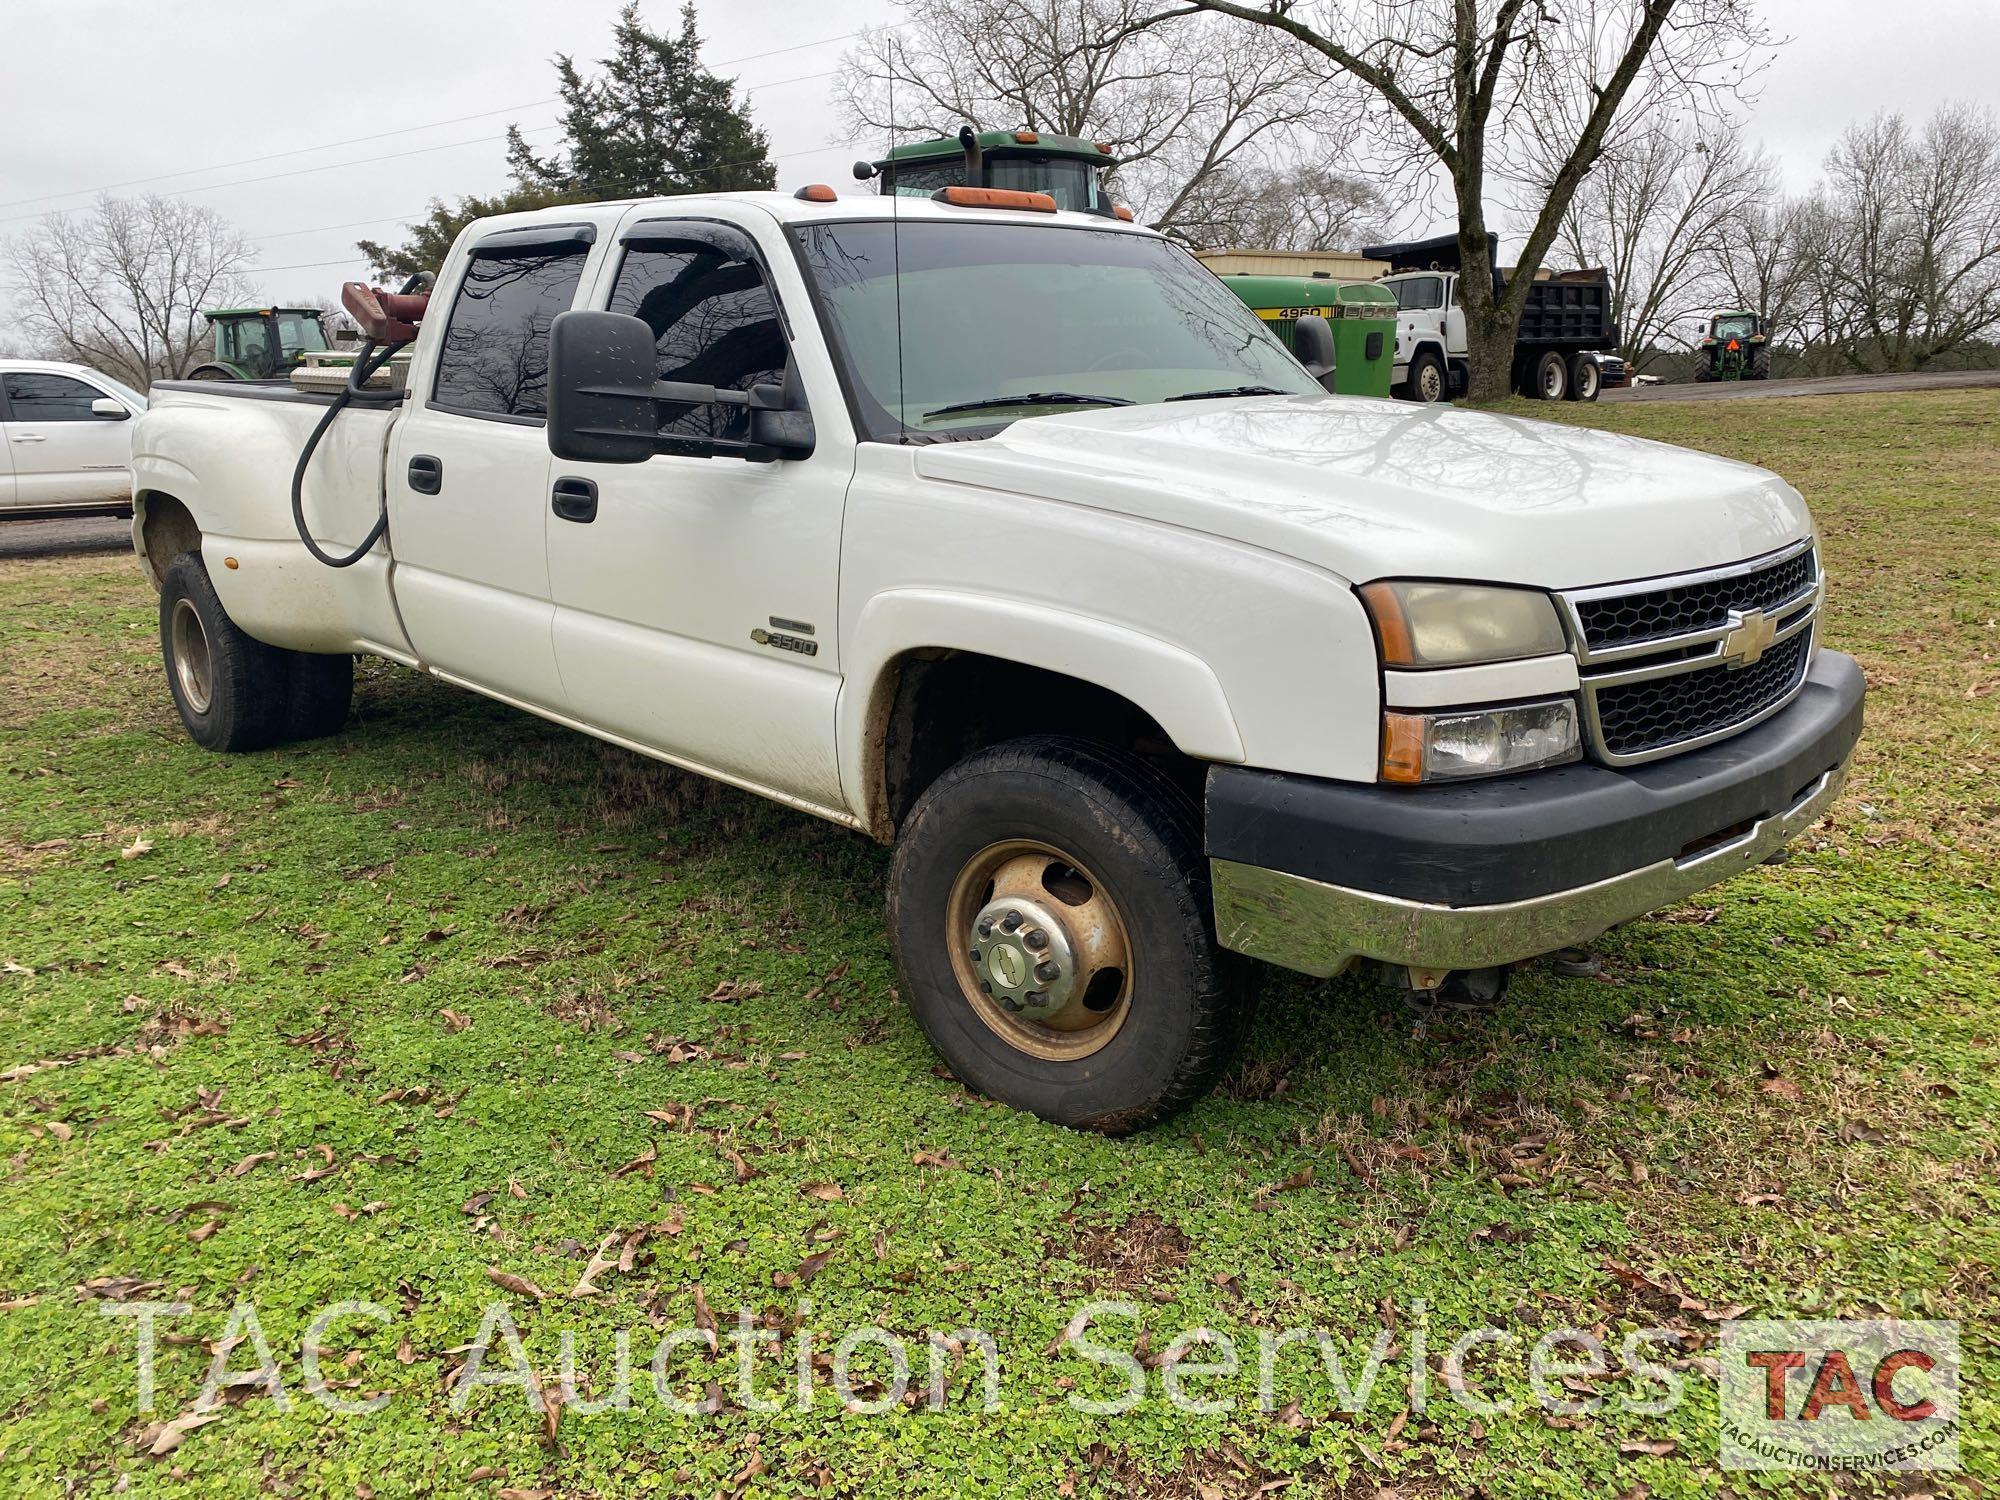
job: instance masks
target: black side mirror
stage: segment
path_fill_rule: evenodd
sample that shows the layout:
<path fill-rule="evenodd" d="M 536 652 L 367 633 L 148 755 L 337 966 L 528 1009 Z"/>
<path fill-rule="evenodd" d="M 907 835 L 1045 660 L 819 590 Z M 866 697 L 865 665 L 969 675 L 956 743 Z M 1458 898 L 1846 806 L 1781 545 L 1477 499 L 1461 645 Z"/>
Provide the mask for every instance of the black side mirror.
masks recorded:
<path fill-rule="evenodd" d="M 1333 372 L 1335 365 L 1335 348 L 1332 330 L 1326 318 L 1317 314 L 1301 314 L 1294 323 L 1294 353 L 1309 374 L 1322 381 Z"/>
<path fill-rule="evenodd" d="M 576 309 L 557 315 L 550 327 L 547 445 L 556 457 L 583 462 L 639 463 L 660 452 L 696 457 L 733 456 L 756 462 L 809 456 L 815 445 L 814 427 L 794 371 L 788 369 L 783 385 L 762 384 L 746 392 L 656 378 L 655 338 L 651 326 L 636 316 Z M 750 441 L 659 435 L 659 404 L 747 408 Z"/>
<path fill-rule="evenodd" d="M 572 310 L 557 314 L 550 327 L 547 437 L 549 449 L 557 457 L 575 462 L 642 463 L 658 451 L 654 388 L 657 383 L 654 335 L 649 325 L 636 316 L 589 310 Z"/>

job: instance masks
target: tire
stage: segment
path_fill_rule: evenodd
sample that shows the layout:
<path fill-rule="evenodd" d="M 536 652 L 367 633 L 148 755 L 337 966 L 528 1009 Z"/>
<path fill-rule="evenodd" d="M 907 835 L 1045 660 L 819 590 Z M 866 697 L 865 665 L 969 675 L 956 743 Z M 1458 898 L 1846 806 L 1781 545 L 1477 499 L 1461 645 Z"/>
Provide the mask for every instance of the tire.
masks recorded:
<path fill-rule="evenodd" d="M 1719 376 L 1714 361 L 1705 359 L 1695 367 L 1694 378 L 1697 383 L 1714 383 Z"/>
<path fill-rule="evenodd" d="M 1549 350 L 1529 361 L 1529 377 L 1522 389 L 1522 395 L 1530 399 L 1562 400 L 1568 398 L 1569 374 L 1567 361 L 1560 352 Z"/>
<path fill-rule="evenodd" d="M 282 737 L 289 740 L 315 739 L 334 734 L 344 726 L 349 714 L 353 690 L 354 662 L 352 655 L 289 651 L 285 653 L 288 681 Z"/>
<path fill-rule="evenodd" d="M 1771 350 L 1768 344 L 1753 346 L 1746 378 L 1757 380 L 1769 380 L 1771 370 Z"/>
<path fill-rule="evenodd" d="M 282 738 L 290 698 L 286 654 L 245 634 L 226 614 L 199 555 L 191 552 L 177 556 L 164 574 L 160 605 L 162 655 L 170 690 L 186 731 L 196 744 L 213 751 L 236 752 L 265 748 Z"/>
<path fill-rule="evenodd" d="M 904 825 L 891 866 L 888 902 L 891 933 L 906 1001 L 937 1052 L 967 1086 L 1054 1123 L 1115 1134 L 1143 1129 L 1200 1098 L 1235 1054 L 1247 1023 L 1249 1004 L 1225 978 L 1236 968 L 1215 943 L 1198 815 L 1191 801 L 1148 763 L 1119 750 L 1063 736 L 1037 734 L 979 751 L 947 770 L 922 794 Z M 1029 986 L 1024 1011 L 1006 988 L 1014 986 Z M 1039 1006 L 1063 1008 L 1046 1017 L 1029 1014 Z"/>
<path fill-rule="evenodd" d="M 1438 404 L 1448 400 L 1450 392 L 1449 378 L 1445 363 L 1433 349 L 1426 349 L 1419 352 L 1412 360 L 1404 389 L 1405 399 L 1424 404 Z"/>
<path fill-rule="evenodd" d="M 1572 401 L 1595 402 L 1600 394 L 1602 382 L 1602 371 L 1596 361 L 1584 353 L 1572 357 L 1568 365 L 1568 380 L 1565 399 Z"/>

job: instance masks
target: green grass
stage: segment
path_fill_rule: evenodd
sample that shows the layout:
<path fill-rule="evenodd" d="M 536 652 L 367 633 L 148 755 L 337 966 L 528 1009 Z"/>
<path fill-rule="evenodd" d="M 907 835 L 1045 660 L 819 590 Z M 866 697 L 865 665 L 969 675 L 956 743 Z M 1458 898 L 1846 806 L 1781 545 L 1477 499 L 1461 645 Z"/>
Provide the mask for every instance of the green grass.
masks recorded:
<path fill-rule="evenodd" d="M 153 597 L 127 559 L 0 564 L 0 1490 L 10 1494 L 295 1495 L 759 1493 L 1247 1494 L 1560 1496 L 1784 1491 L 1784 1483 L 1719 1473 L 1705 1310 L 1963 1319 L 1970 1473 L 1995 1475 L 1996 1102 L 2000 645 L 2000 393 L 1537 410 L 1770 464 L 1814 502 L 1833 580 L 1829 641 L 1860 656 L 1873 688 L 1865 750 L 1846 797 L 1793 861 L 1607 938 L 1598 980 L 1527 969 L 1497 1011 L 1417 1025 L 1397 997 L 1356 980 L 1270 982 L 1245 1062 L 1221 1093 L 1161 1130 L 1123 1142 L 1072 1134 L 969 1096 L 940 1070 L 898 1000 L 879 906 L 887 856 L 858 838 L 377 663 L 364 667 L 354 723 L 334 740 L 239 758 L 206 756 L 179 733 L 158 668 Z M 1550 1326 L 1684 1329 L 1688 1399 L 1669 1415 L 1473 1416 L 1442 1396 L 1414 1412 L 1399 1376 L 1419 1327 L 1435 1351 L 1488 1321 L 1529 1339 Z M 823 1354 L 847 1328 L 873 1323 L 921 1339 L 976 1324 L 1001 1350 L 1001 1410 L 980 1411 L 976 1364 L 952 1369 L 944 1409 L 845 1414 L 821 1371 L 809 1410 L 739 1411 L 733 1362 L 683 1348 L 668 1365 L 676 1392 L 724 1397 L 712 1415 L 664 1412 L 643 1371 L 661 1331 L 693 1323 L 698 1290 L 725 1329 L 741 1306 L 785 1333 L 757 1364 L 761 1392 L 787 1380 L 803 1325 Z M 1242 1409 L 1191 1417 L 1158 1398 L 1122 1418 L 1080 1414 L 1067 1397 L 1118 1386 L 1056 1337 L 1091 1296 L 1131 1299 L 1094 1337 L 1126 1347 L 1204 1325 L 1242 1339 L 1245 1373 L 1187 1382 Z M 535 1368 L 552 1378 L 565 1329 L 601 1393 L 616 1332 L 632 1332 L 634 1408 L 560 1418 L 552 1441 L 515 1388 L 482 1389 L 456 1414 L 444 1386 L 491 1301 L 510 1305 Z M 249 1393 L 164 1457 L 140 1451 L 150 1424 L 189 1410 L 236 1301 L 252 1301 L 293 1400 Z M 1274 1416 L 1249 1409 L 1258 1328 L 1326 1328 L 1349 1358 L 1387 1325 L 1398 1353 L 1365 1409 L 1350 1418 L 1305 1352 L 1282 1359 Z M 127 1278 L 195 1310 L 164 1325 L 155 1414 L 137 1411 L 134 1326 L 100 1315 L 102 1278 Z M 338 1323 L 321 1340 L 342 1396 L 390 1395 L 379 1415 L 329 1415 L 302 1397 L 301 1339 L 314 1311 L 341 1298 L 381 1303 L 391 1321 Z M 602 1273 L 596 1298 L 569 1296 L 602 1239 L 650 1226 L 630 1270 Z M 1479 1361 L 1487 1391 L 1526 1396 L 1520 1353 Z M 1690 1305 L 1614 1275 L 1613 1264 L 1685 1293 Z M 488 1268 L 536 1283 L 548 1301 L 500 1288 Z"/>

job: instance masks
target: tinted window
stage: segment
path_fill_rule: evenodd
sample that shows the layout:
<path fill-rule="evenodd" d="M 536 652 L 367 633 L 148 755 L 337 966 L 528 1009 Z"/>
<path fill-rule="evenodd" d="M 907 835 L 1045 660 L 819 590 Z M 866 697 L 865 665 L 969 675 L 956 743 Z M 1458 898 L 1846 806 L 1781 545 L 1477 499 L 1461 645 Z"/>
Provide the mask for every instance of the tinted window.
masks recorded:
<path fill-rule="evenodd" d="M 987 185 L 1001 189 L 1042 192 L 1053 196 L 1062 210 L 1095 211 L 1099 202 L 1094 171 L 1088 164 L 1071 159 L 1003 158 L 991 159 L 986 168 Z"/>
<path fill-rule="evenodd" d="M 744 391 L 757 384 L 782 382 L 789 351 L 773 297 L 756 263 L 711 248 L 691 246 L 630 249 L 620 270 L 609 304 L 611 311 L 640 317 L 654 331 L 659 379 Z M 748 411 L 739 407 L 662 405 L 659 431 L 664 434 L 748 440 Z"/>
<path fill-rule="evenodd" d="M 81 381 L 66 376 L 48 373 L 14 372 L 4 376 L 5 389 L 15 422 L 52 422 L 92 420 L 91 403 L 103 397 L 103 393 Z"/>
<path fill-rule="evenodd" d="M 433 396 L 435 404 L 471 412 L 539 418 L 546 416 L 548 329 L 555 316 L 571 307 L 588 248 L 575 244 L 517 254 L 479 254 L 472 260 L 452 308 L 441 351 Z"/>
<path fill-rule="evenodd" d="M 963 159 L 961 155 L 941 163 L 912 166 L 900 166 L 887 169 L 887 181 L 896 195 L 927 198 L 942 187 L 965 185 Z"/>

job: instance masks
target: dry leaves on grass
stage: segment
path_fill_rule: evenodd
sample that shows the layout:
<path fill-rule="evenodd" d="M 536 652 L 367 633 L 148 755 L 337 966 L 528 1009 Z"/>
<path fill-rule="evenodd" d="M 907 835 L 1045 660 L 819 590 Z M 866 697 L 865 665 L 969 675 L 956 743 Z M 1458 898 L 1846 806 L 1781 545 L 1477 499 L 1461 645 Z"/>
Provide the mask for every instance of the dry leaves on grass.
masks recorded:
<path fill-rule="evenodd" d="M 528 1279 L 502 1270 L 496 1266 L 488 1266 L 486 1273 L 488 1279 L 496 1285 L 514 1294 L 530 1298 L 538 1304 L 548 1301 L 550 1295 Z"/>

